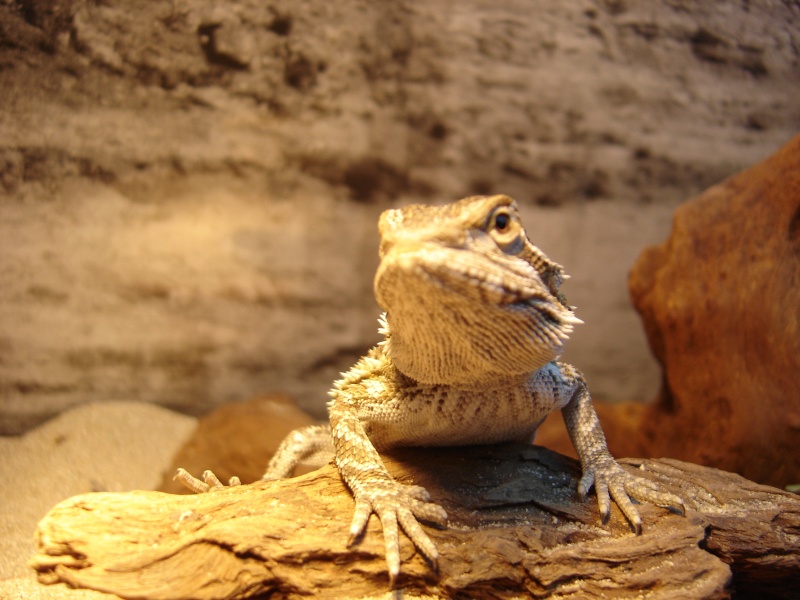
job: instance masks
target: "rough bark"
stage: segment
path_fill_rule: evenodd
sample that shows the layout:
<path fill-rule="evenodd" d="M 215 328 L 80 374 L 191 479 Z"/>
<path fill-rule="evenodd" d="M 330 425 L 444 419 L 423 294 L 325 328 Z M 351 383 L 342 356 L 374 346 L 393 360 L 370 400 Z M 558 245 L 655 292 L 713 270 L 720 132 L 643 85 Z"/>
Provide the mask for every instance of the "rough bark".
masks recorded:
<path fill-rule="evenodd" d="M 630 468 L 643 465 L 643 474 L 684 497 L 688 509 L 685 517 L 654 506 L 641 505 L 645 527 L 643 535 L 634 536 L 616 508 L 607 526 L 600 525 L 593 495 L 583 502 L 574 494 L 580 469 L 577 462 L 539 447 L 508 445 L 472 448 L 405 450 L 388 457 L 387 466 L 399 480 L 424 485 L 451 515 L 448 528 L 429 530 L 441 553 L 438 572 L 425 562 L 406 539 L 401 547 L 403 566 L 398 585 L 410 595 L 424 593 L 449 597 L 567 597 L 730 598 L 732 580 L 737 592 L 788 597 L 800 584 L 800 498 L 777 489 L 758 485 L 733 474 L 672 460 L 624 460 Z M 156 492 L 102 493 L 77 496 L 56 506 L 41 522 L 36 535 L 38 552 L 31 563 L 43 583 L 56 583 L 111 592 L 124 598 L 167 599 L 323 596 L 356 597 L 386 593 L 388 586 L 380 525 L 373 517 L 364 540 L 349 550 L 345 544 L 353 503 L 333 467 L 329 466 L 304 476 L 279 482 L 260 482 L 202 495 L 180 496 Z"/>

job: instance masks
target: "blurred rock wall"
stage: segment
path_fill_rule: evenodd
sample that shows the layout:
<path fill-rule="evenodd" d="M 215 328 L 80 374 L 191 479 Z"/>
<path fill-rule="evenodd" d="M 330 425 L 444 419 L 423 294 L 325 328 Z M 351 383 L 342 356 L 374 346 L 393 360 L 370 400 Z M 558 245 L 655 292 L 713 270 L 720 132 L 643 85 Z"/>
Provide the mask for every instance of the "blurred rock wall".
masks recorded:
<path fill-rule="evenodd" d="M 383 209 L 403 203 L 445 201 L 476 193 L 505 192 L 520 200 L 532 239 L 573 276 L 565 290 L 583 320 L 565 357 L 585 371 L 595 396 L 612 400 L 648 399 L 656 393 L 658 375 L 626 291 L 627 272 L 642 247 L 665 238 L 676 203 L 774 151 L 800 128 L 800 5 L 790 1 L 608 0 L 539 3 L 511 0 L 370 2 L 364 1 L 167 0 L 163 1 L 1 0 L 0 19 L 0 433 L 16 433 L 72 405 L 94 400 L 133 398 L 199 414 L 220 403 L 274 390 L 288 390 L 320 417 L 330 381 L 377 339 L 371 279 L 377 260 L 376 218 Z"/>

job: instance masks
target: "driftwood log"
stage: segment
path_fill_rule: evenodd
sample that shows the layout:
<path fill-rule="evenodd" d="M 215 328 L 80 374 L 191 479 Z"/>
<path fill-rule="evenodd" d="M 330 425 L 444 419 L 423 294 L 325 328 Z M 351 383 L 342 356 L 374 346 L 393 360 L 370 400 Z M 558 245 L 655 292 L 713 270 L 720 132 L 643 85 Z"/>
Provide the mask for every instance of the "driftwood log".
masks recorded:
<path fill-rule="evenodd" d="M 581 501 L 574 492 L 580 472 L 577 462 L 540 447 L 510 444 L 501 446 L 399 451 L 387 457 L 387 467 L 399 480 L 424 485 L 447 510 L 451 521 L 446 529 L 428 528 L 441 553 L 438 571 L 433 570 L 405 539 L 401 548 L 403 564 L 398 586 L 410 595 L 481 598 L 528 597 L 635 597 L 658 598 L 796 597 L 800 588 L 800 497 L 774 488 L 758 485 L 731 473 L 672 460 L 622 460 L 686 500 L 686 517 L 655 506 L 641 505 L 645 532 L 635 537 L 616 507 L 608 524 L 601 525 L 593 496 Z M 279 482 L 260 482 L 201 495 L 183 496 L 156 492 L 98 493 L 76 496 L 57 505 L 37 526 L 37 553 L 31 562 L 41 581 L 109 592 L 125 598 L 170 600 L 300 596 L 359 597 L 386 594 L 388 587 L 380 525 L 373 516 L 365 538 L 354 548 L 345 547 L 353 504 L 334 467 L 328 466 L 304 476 Z"/>

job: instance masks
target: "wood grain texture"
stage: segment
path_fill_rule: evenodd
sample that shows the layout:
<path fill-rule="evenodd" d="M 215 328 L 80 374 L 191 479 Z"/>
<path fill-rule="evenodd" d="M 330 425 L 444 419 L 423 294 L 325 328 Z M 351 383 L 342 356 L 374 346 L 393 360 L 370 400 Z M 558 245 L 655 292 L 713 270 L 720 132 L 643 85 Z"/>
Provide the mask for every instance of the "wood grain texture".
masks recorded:
<path fill-rule="evenodd" d="M 747 481 L 737 475 L 672 460 L 624 460 L 627 469 L 642 465 L 644 474 L 687 500 L 687 517 L 644 504 L 640 507 L 645 525 L 643 535 L 634 536 L 615 507 L 609 524 L 601 526 L 592 495 L 583 502 L 574 493 L 580 471 L 577 462 L 539 447 L 512 444 L 472 448 L 405 450 L 389 455 L 386 465 L 397 480 L 424 485 L 451 516 L 447 529 L 427 528 L 442 555 L 438 572 L 434 572 L 405 537 L 401 542 L 402 571 L 397 586 L 410 593 L 449 597 L 625 597 L 643 594 L 649 598 L 728 598 L 733 581 L 737 591 L 787 597 L 800 586 L 800 499 L 794 495 Z M 372 518 L 364 539 L 350 550 L 345 545 L 353 502 L 332 466 L 297 478 L 278 482 L 260 482 L 202 495 L 182 496 L 156 492 L 100 493 L 77 496 L 58 504 L 41 522 L 36 533 L 38 552 L 31 562 L 42 583 L 59 583 L 114 593 L 123 598 L 158 600 L 270 597 L 364 597 L 389 591 L 379 523 Z"/>

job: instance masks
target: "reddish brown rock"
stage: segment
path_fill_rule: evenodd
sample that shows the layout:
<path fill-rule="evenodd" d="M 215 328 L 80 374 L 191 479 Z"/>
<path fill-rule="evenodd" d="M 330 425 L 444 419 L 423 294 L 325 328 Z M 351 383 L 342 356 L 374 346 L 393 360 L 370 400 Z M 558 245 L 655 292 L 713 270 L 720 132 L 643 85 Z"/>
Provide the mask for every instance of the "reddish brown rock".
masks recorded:
<path fill-rule="evenodd" d="M 645 250 L 634 265 L 630 278 L 631 297 L 644 322 L 649 342 L 665 373 L 658 401 L 642 413 L 641 426 L 646 456 L 668 456 L 734 471 L 758 482 L 781 486 L 800 481 L 800 135 L 769 158 L 713 187 L 676 209 L 671 237 L 663 244 Z"/>
<path fill-rule="evenodd" d="M 172 479 L 178 466 L 184 468 L 198 477 L 205 469 L 210 469 L 225 482 L 235 474 L 245 483 L 259 480 L 269 460 L 285 436 L 294 429 L 315 423 L 313 419 L 297 407 L 290 396 L 283 394 L 269 394 L 246 401 L 226 404 L 215 410 L 200 421 L 194 433 L 173 460 L 172 466 L 165 474 L 159 490 L 174 493 L 190 493 L 183 485 Z"/>

